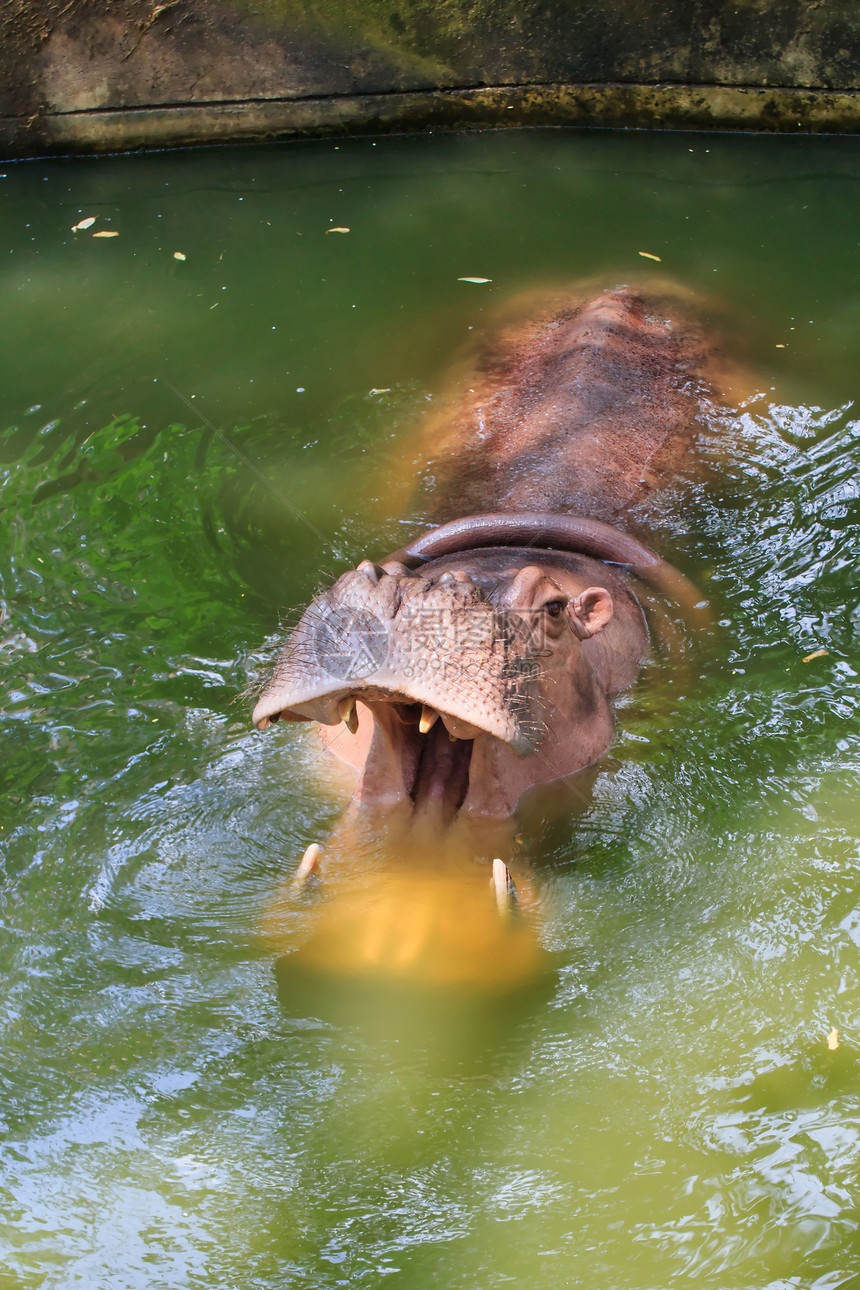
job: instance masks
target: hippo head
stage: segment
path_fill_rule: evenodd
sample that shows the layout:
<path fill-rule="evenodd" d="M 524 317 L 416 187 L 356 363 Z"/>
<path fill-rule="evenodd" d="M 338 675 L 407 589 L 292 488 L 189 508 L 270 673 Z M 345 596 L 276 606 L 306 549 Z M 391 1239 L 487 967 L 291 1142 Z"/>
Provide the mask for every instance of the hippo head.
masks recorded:
<path fill-rule="evenodd" d="M 253 714 L 258 729 L 280 719 L 318 721 L 331 750 L 358 769 L 357 800 L 373 806 L 407 805 L 416 815 L 448 823 L 458 814 L 502 818 L 510 816 L 521 794 L 532 785 L 563 777 L 593 762 L 606 748 L 614 731 L 610 699 L 633 681 L 648 644 L 642 611 L 622 577 L 599 560 L 567 551 L 493 545 L 449 551 L 425 561 L 419 571 L 409 567 L 413 559 L 392 558 L 379 565 L 366 559 L 313 601 L 289 637 Z"/>

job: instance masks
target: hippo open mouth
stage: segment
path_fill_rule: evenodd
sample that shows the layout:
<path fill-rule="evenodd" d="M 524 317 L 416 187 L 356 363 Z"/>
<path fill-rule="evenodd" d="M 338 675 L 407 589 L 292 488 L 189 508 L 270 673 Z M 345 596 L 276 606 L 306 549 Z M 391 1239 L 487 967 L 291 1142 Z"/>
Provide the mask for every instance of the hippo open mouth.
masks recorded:
<path fill-rule="evenodd" d="M 389 806 L 411 800 L 417 816 L 448 821 L 463 805 L 468 793 L 471 762 L 476 739 L 493 737 L 490 733 L 447 713 L 441 713 L 426 704 L 413 703 L 380 693 L 374 700 L 364 697 L 355 708 L 356 737 L 360 738 L 362 721 L 372 721 L 368 750 L 357 795 L 365 805 Z M 362 707 L 366 707 L 367 715 L 359 717 Z"/>
<path fill-rule="evenodd" d="M 331 750 L 360 770 L 356 796 L 364 804 L 386 806 L 411 802 L 418 813 L 452 817 L 469 799 L 471 765 L 476 746 L 486 740 L 515 761 L 535 751 L 541 734 L 537 697 L 539 650 L 524 618 L 492 602 L 497 577 L 474 579 L 461 571 L 442 570 L 437 576 L 421 577 L 396 560 L 379 567 L 366 560 L 310 606 L 289 639 L 255 708 L 254 723 L 261 729 L 278 719 L 318 721 Z"/>
<path fill-rule="evenodd" d="M 340 727 L 322 726 L 322 737 L 333 753 L 357 768 L 361 776 L 354 796 L 365 805 L 388 808 L 412 802 L 417 815 L 449 821 L 464 804 L 469 793 L 471 764 L 476 741 L 496 738 L 491 732 L 428 705 L 377 688 L 341 698 L 337 704 L 344 717 Z M 271 720 L 296 719 L 290 711 L 259 719 L 258 726 L 263 729 Z"/>

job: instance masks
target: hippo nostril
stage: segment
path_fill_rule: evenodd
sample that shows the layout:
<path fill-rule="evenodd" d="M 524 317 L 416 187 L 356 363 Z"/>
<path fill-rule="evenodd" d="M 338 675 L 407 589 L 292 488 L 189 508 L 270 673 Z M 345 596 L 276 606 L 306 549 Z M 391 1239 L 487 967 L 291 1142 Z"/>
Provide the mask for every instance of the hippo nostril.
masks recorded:
<path fill-rule="evenodd" d="M 377 584 L 383 571 L 378 565 L 366 558 L 356 567 L 356 571 L 364 574 L 373 584 Z"/>
<path fill-rule="evenodd" d="M 437 580 L 438 585 L 448 585 L 457 584 L 465 586 L 473 586 L 475 585 L 470 575 L 464 570 L 448 571 L 443 573 Z"/>
<path fill-rule="evenodd" d="M 384 572 L 393 576 L 415 578 L 421 576 L 403 563 L 396 561 L 386 561 L 381 567 Z"/>

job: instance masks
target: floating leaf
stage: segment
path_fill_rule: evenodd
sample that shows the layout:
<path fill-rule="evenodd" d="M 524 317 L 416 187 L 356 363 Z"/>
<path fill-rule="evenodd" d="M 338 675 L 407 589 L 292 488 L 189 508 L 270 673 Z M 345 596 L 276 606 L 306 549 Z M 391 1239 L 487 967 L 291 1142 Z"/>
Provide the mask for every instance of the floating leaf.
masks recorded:
<path fill-rule="evenodd" d="M 483 284 L 492 282 L 492 279 L 480 277 L 458 277 L 457 281 L 460 281 L 477 284 Z"/>
<path fill-rule="evenodd" d="M 339 233 L 343 234 L 351 232 L 349 227 L 331 227 L 325 230 L 326 234 L 331 233 Z"/>
<path fill-rule="evenodd" d="M 819 648 L 803 658 L 802 662 L 806 663 L 814 659 L 822 656 L 829 655 L 830 651 L 825 648 Z"/>
<path fill-rule="evenodd" d="M 173 253 L 173 258 L 180 261 L 185 261 L 187 257 L 186 257 L 185 253 L 178 251 Z"/>
<path fill-rule="evenodd" d="M 645 251 L 639 251 L 638 254 L 642 257 L 650 259 L 658 262 L 662 262 L 662 258 L 655 254 Z"/>
<path fill-rule="evenodd" d="M 828 1046 L 829 1050 L 834 1051 L 840 1047 L 838 1030 L 834 1027 L 828 1035 Z"/>
<path fill-rule="evenodd" d="M 73 226 L 72 227 L 71 231 L 76 231 L 88 229 L 95 223 L 96 217 L 86 217 Z"/>
<path fill-rule="evenodd" d="M 99 231 L 93 234 L 93 238 L 111 238 L 119 236 L 118 231 Z"/>

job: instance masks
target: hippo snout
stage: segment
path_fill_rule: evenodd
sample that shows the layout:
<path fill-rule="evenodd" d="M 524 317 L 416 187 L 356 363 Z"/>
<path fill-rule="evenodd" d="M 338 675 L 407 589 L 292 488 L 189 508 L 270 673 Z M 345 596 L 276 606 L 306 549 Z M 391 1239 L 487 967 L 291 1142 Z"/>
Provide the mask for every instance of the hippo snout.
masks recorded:
<path fill-rule="evenodd" d="M 440 715 L 461 729 L 493 734 L 523 756 L 534 748 L 535 655 L 515 616 L 498 610 L 465 572 L 428 580 L 394 561 L 380 567 L 367 559 L 311 604 L 285 645 L 253 714 L 258 729 L 277 719 L 312 719 L 331 726 L 345 720 L 349 727 L 355 700 L 421 705 L 421 710 Z"/>

